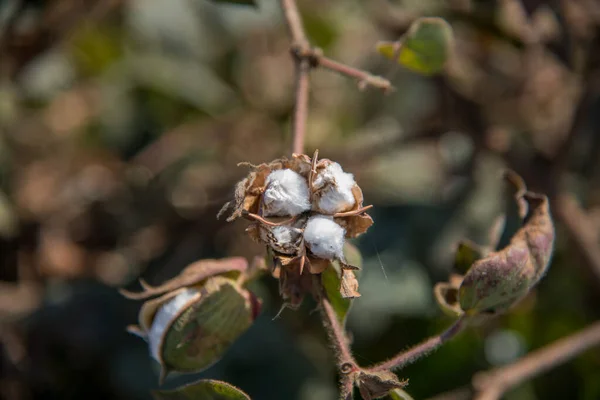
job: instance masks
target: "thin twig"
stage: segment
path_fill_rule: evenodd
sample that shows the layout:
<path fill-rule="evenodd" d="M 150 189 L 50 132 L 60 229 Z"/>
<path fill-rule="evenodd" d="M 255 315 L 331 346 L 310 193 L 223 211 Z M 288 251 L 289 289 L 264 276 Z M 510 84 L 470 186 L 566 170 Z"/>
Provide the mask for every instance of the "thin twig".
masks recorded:
<path fill-rule="evenodd" d="M 304 146 L 306 131 L 306 123 L 308 115 L 308 109 L 310 85 L 310 62 L 306 59 L 300 59 L 296 64 L 296 85 L 295 106 L 293 120 L 293 138 L 292 153 L 296 153 L 300 154 L 304 152 Z"/>
<path fill-rule="evenodd" d="M 308 41 L 304 29 L 298 8 L 295 0 L 281 0 L 281 6 L 283 10 L 289 31 L 292 38 L 296 45 L 304 47 L 308 47 Z"/>
<path fill-rule="evenodd" d="M 355 68 L 328 58 L 319 53 L 312 51 L 315 56 L 315 63 L 320 66 L 343 75 L 357 79 L 359 82 L 359 86 L 361 89 L 368 85 L 385 91 L 389 91 L 393 89 L 393 87 L 390 81 L 382 77 L 370 74 L 369 72 Z"/>
<path fill-rule="evenodd" d="M 359 80 L 359 88 L 371 86 L 387 91 L 393 89 L 392 85 L 387 79 L 373 75 L 368 72 L 346 65 L 325 57 L 319 49 L 313 49 L 307 38 L 299 11 L 295 0 L 281 0 L 281 5 L 292 40 L 291 53 L 295 63 L 296 74 L 295 103 L 293 116 L 292 145 L 292 153 L 304 153 L 304 146 L 306 131 L 306 123 L 308 115 L 308 109 L 310 85 L 310 69 L 319 66 Z"/>
<path fill-rule="evenodd" d="M 524 381 L 541 374 L 575 357 L 581 353 L 593 347 L 600 345 L 600 320 L 574 334 L 561 339 L 545 347 L 531 353 L 513 364 L 487 372 L 476 375 L 474 379 L 474 385 L 480 393 L 474 398 L 478 400 L 495 400 L 500 398 L 502 394 Z"/>
<path fill-rule="evenodd" d="M 463 330 L 465 326 L 463 318 L 460 318 L 450 327 L 446 331 L 439 335 L 432 337 L 408 350 L 402 352 L 390 359 L 374 366 L 367 370 L 375 372 L 378 371 L 398 369 L 403 367 L 430 353 L 454 337 Z"/>
<path fill-rule="evenodd" d="M 309 60 L 298 56 L 305 49 L 310 48 L 295 0 L 281 0 L 281 4 L 290 34 L 292 36 L 293 44 L 291 48 L 294 59 L 296 72 L 295 104 L 294 109 L 292 135 L 292 153 L 303 153 L 308 112 L 308 107 L 310 84 L 310 77 L 309 75 L 311 67 Z"/>

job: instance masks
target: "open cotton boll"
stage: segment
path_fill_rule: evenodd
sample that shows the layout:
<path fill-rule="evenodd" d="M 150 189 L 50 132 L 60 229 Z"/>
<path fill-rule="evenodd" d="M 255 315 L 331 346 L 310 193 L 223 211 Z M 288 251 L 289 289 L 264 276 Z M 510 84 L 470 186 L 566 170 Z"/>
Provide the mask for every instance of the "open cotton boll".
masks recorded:
<path fill-rule="evenodd" d="M 298 239 L 300 232 L 296 229 L 292 227 L 284 226 L 277 226 L 270 229 L 276 241 L 281 244 L 290 244 L 294 242 Z"/>
<path fill-rule="evenodd" d="M 350 210 L 355 205 L 355 199 L 352 190 L 356 183 L 352 174 L 344 172 L 338 163 L 331 163 L 320 172 L 315 178 L 313 182 L 313 187 L 318 190 L 322 190 L 318 199 L 317 205 L 320 211 L 329 214 L 333 214 Z"/>
<path fill-rule="evenodd" d="M 302 232 L 301 229 L 291 226 L 282 225 L 270 228 L 264 228 L 261 232 L 262 238 L 275 250 L 284 254 L 295 254 L 298 250 Z"/>
<path fill-rule="evenodd" d="M 328 259 L 338 259 L 343 260 L 343 250 L 345 230 L 330 217 L 318 215 L 309 219 L 304 231 L 304 239 L 313 254 L 319 258 Z"/>
<path fill-rule="evenodd" d="M 264 193 L 263 200 L 264 205 L 263 212 L 263 216 L 295 216 L 311 209 L 307 180 L 299 174 L 289 169 L 271 171 L 266 180 L 267 187 Z"/>
<path fill-rule="evenodd" d="M 188 302 L 199 294 L 199 290 L 192 288 L 187 288 L 161 306 L 155 316 L 150 330 L 148 334 L 148 341 L 152 357 L 159 362 L 161 362 L 160 353 L 161 344 L 165 331 L 173 320 L 188 303 Z"/>

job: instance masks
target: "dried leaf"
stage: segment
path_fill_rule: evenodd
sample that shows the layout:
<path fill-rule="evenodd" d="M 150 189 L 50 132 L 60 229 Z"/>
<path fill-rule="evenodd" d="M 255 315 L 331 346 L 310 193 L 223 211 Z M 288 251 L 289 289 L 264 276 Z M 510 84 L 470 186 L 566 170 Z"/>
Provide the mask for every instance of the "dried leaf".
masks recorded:
<path fill-rule="evenodd" d="M 335 222 L 342 226 L 346 231 L 346 238 L 354 238 L 366 232 L 368 229 L 374 222 L 370 215 L 364 214 L 358 215 L 340 218 L 334 218 Z"/>
<path fill-rule="evenodd" d="M 348 298 L 352 299 L 361 296 L 358 290 L 358 282 L 355 275 L 353 271 L 348 269 L 342 268 L 342 274 L 341 281 L 340 292 L 343 298 Z"/>
<path fill-rule="evenodd" d="M 301 261 L 298 257 L 294 262 L 287 265 L 283 265 L 280 270 L 279 285 L 280 294 L 287 303 L 287 306 L 294 309 L 298 308 L 302 302 L 306 293 L 311 293 L 313 288 L 312 274 L 305 267 L 301 274 L 299 266 Z"/>
<path fill-rule="evenodd" d="M 183 386 L 173 390 L 159 390 L 152 393 L 155 400 L 211 400 L 250 400 L 250 397 L 238 388 L 228 383 L 215 380 L 202 380 Z"/>
<path fill-rule="evenodd" d="M 247 260 L 241 257 L 233 257 L 222 259 L 210 259 L 202 260 L 192 263 L 187 267 L 177 276 L 159 286 L 155 287 L 149 285 L 142 280 L 140 282 L 144 289 L 142 292 L 136 293 L 121 289 L 120 293 L 127 298 L 136 300 L 143 299 L 163 294 L 184 287 L 194 285 L 210 277 L 222 274 L 233 272 L 241 273 L 247 270 L 248 264 Z"/>
<path fill-rule="evenodd" d="M 327 269 L 330 264 L 330 261 L 328 260 L 318 258 L 308 257 L 307 260 L 308 264 L 308 268 L 311 274 L 318 274 L 322 273 Z"/>

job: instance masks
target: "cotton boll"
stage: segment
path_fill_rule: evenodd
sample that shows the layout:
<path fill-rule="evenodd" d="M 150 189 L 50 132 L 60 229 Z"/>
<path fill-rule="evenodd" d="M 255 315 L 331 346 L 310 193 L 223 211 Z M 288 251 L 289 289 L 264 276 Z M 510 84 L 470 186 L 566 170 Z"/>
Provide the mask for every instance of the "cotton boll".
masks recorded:
<path fill-rule="evenodd" d="M 148 341 L 152 357 L 161 363 L 160 354 L 161 343 L 165 331 L 173 320 L 188 303 L 194 298 L 199 295 L 199 290 L 187 288 L 176 296 L 163 304 L 154 317 L 151 328 L 148 334 Z"/>
<path fill-rule="evenodd" d="M 330 217 L 317 215 L 309 219 L 304 231 L 304 239 L 313 254 L 319 258 L 328 259 L 338 259 L 343 260 L 343 250 L 345 230 Z"/>
<path fill-rule="evenodd" d="M 271 229 L 273 236 L 278 243 L 283 244 L 291 244 L 295 242 L 299 238 L 300 232 L 296 229 L 292 227 L 284 226 L 276 226 Z"/>
<path fill-rule="evenodd" d="M 284 254 L 295 254 L 298 250 L 300 243 L 302 230 L 294 226 L 281 225 L 283 226 L 269 227 L 263 227 L 261 233 L 263 240 L 269 243 L 272 248 L 277 251 Z M 307 220 L 302 218 L 302 221 L 296 221 L 299 223 Z"/>
<path fill-rule="evenodd" d="M 295 216 L 304 212 L 310 210 L 309 191 L 306 179 L 299 174 L 289 169 L 271 171 L 266 180 L 267 187 L 264 194 L 263 199 L 264 206 L 263 211 L 263 216 Z"/>
<path fill-rule="evenodd" d="M 320 197 L 318 197 L 317 206 L 320 211 L 329 214 L 333 214 L 350 210 L 355 205 L 355 199 L 352 190 L 356 183 L 352 174 L 344 172 L 338 163 L 331 163 L 322 171 L 316 176 L 313 182 L 313 186 L 316 190 L 320 190 Z"/>

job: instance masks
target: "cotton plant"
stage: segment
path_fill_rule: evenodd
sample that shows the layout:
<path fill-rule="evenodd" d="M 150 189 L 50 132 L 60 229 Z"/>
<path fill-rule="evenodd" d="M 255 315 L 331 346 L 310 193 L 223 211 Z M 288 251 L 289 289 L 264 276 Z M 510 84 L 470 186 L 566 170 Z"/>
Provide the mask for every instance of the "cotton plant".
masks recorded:
<path fill-rule="evenodd" d="M 497 224 L 498 240 L 483 246 L 464 241 L 457 248 L 455 265 L 461 269 L 448 280 L 435 286 L 434 294 L 442 310 L 455 319 L 450 327 L 440 334 L 370 367 L 360 366 L 353 355 L 344 323 L 353 301 L 360 301 L 359 283 L 355 272 L 360 269 L 360 254 L 348 241 L 367 232 L 374 222 L 368 212 L 372 206 L 364 206 L 363 193 L 354 176 L 335 161 L 304 154 L 303 144 L 308 97 L 308 71 L 312 68 L 323 67 L 359 80 L 359 87 L 371 86 L 388 92 L 392 85 L 385 79 L 328 59 L 317 49 L 311 47 L 302 28 L 300 15 L 293 0 L 282 0 L 282 5 L 294 42 L 290 49 L 295 63 L 298 82 L 293 130 L 294 150 L 292 155 L 256 165 L 244 164 L 250 171 L 235 187 L 232 199 L 223 206 L 217 217 L 227 216 L 226 221 L 247 220 L 246 233 L 265 248 L 268 257 L 258 257 L 251 263 L 239 257 L 199 261 L 190 265 L 174 278 L 158 286 L 151 286 L 141 279 L 142 292 L 121 291 L 127 298 L 144 301 L 138 316 L 138 324 L 127 329 L 147 341 L 150 356 L 161 365 L 161 381 L 172 371 L 183 373 L 202 371 L 219 360 L 233 342 L 250 327 L 260 311 L 261 301 L 248 289 L 248 283 L 266 274 L 278 280 L 283 306 L 297 309 L 306 297 L 312 297 L 318 305 L 324 326 L 334 349 L 340 381 L 340 400 L 352 400 L 356 388 L 364 400 L 390 396 L 394 399 L 410 399 L 403 389 L 407 384 L 395 372 L 433 351 L 470 326 L 480 324 L 507 311 L 524 298 L 541 279 L 550 265 L 555 235 L 548 199 L 544 194 L 530 191 L 516 173 L 508 171 L 504 176 L 510 194 L 507 214 L 498 221 L 505 221 L 511 214 L 519 227 L 516 232 L 510 232 L 508 223 Z M 438 18 L 423 18 L 415 21 L 399 41 L 382 43 L 377 47 L 382 54 L 411 70 L 427 75 L 442 72 L 451 53 L 452 31 L 446 22 Z M 203 380 L 171 391 L 159 391 L 154 394 L 160 399 L 198 398 L 249 399 L 241 390 L 224 382 Z"/>

